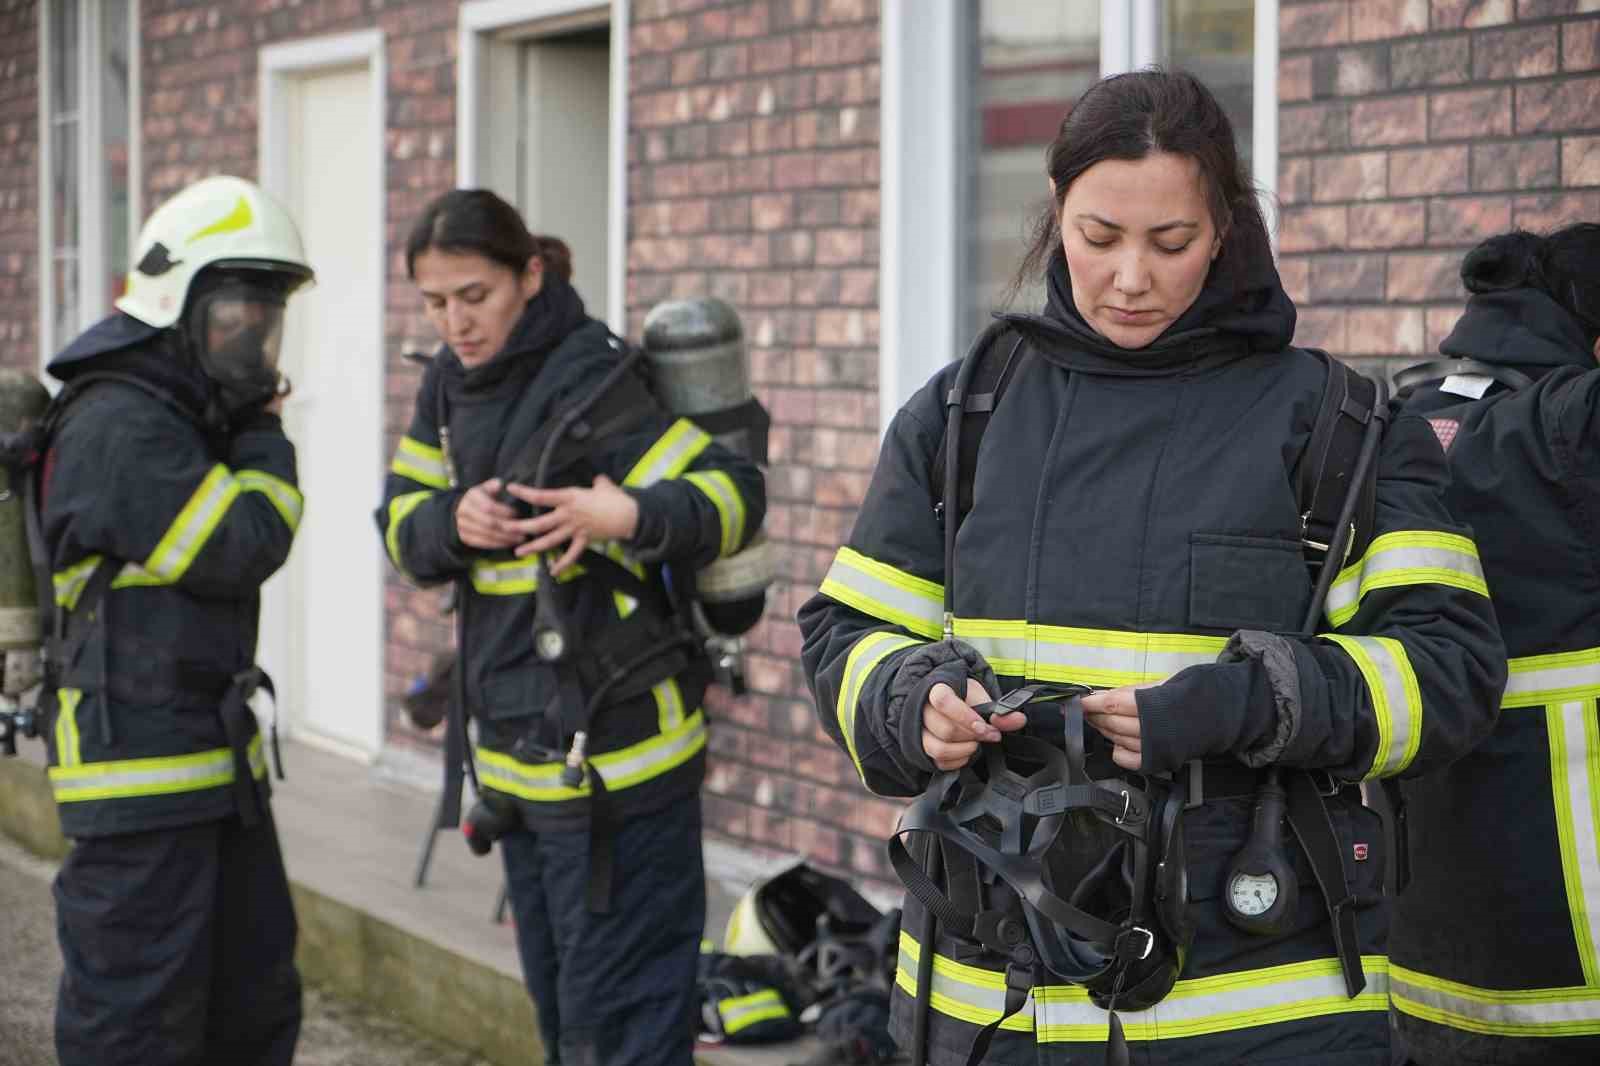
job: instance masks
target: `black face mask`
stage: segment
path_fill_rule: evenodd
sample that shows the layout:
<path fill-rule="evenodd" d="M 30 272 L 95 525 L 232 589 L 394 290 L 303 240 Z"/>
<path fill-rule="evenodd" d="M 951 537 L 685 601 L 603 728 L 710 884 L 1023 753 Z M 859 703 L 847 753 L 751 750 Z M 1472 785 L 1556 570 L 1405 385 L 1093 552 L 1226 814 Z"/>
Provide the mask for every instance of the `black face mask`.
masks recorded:
<path fill-rule="evenodd" d="M 288 283 L 267 273 L 260 278 L 225 275 L 212 281 L 193 301 L 184 321 L 187 339 L 203 372 L 216 386 L 222 407 L 231 415 L 267 405 L 281 388 L 278 367 Z"/>

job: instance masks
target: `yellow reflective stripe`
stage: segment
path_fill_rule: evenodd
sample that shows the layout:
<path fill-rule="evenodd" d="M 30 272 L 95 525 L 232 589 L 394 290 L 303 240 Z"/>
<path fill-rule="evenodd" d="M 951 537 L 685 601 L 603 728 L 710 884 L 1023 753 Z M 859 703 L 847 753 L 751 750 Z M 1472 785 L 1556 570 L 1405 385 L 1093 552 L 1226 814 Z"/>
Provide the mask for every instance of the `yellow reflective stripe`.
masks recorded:
<path fill-rule="evenodd" d="M 204 237 L 245 230 L 253 223 L 254 218 L 250 203 L 244 196 L 240 196 L 231 211 L 214 222 L 200 229 L 186 239 L 185 244 L 192 243 Z"/>
<path fill-rule="evenodd" d="M 297 530 L 303 511 L 303 497 L 297 487 L 285 480 L 263 471 L 246 469 L 235 472 L 235 476 L 241 492 L 257 492 L 265 495 L 283 519 L 292 534 Z"/>
<path fill-rule="evenodd" d="M 1368 986 L 1355 999 L 1347 996 L 1339 960 L 1328 958 L 1177 982 L 1166 998 L 1149 1010 L 1119 1013 L 1129 1040 L 1167 1039 L 1230 1032 L 1278 1022 L 1354 1012 L 1384 1012 L 1388 1010 L 1389 964 L 1385 956 L 1369 955 L 1362 958 Z M 1035 986 L 1021 1010 L 1002 1023 L 1002 1028 L 1019 1032 L 1036 1031 L 1038 1043 L 1105 1042 L 1108 1034 L 1108 1013 L 1092 1004 L 1084 988 L 1069 985 L 1043 984 Z M 934 1010 L 976 1026 L 991 1024 L 1003 1015 L 1006 992 L 1003 973 L 969 966 L 935 954 L 931 997 Z M 916 995 L 915 971 L 922 947 L 907 933 L 901 932 L 896 984 L 909 995 Z"/>
<path fill-rule="evenodd" d="M 864 555 L 848 547 L 841 547 L 820 588 L 821 593 L 863 613 L 931 639 L 938 639 L 942 631 L 943 585 L 910 574 Z"/>
<path fill-rule="evenodd" d="M 747 995 L 720 1000 L 715 1005 L 722 1020 L 724 1032 L 731 1035 L 763 1021 L 791 1017 L 790 1013 L 777 991 L 770 988 Z"/>
<path fill-rule="evenodd" d="M 866 775 L 861 765 L 856 741 L 855 720 L 859 697 L 867 679 L 882 660 L 895 651 L 919 644 L 915 639 L 887 631 L 873 631 L 856 641 L 847 658 L 836 707 L 836 715 L 850 758 L 863 782 L 867 784 Z"/>
<path fill-rule="evenodd" d="M 1375 538 L 1362 558 L 1342 571 L 1329 590 L 1324 612 L 1334 627 L 1342 626 L 1358 613 L 1360 601 L 1370 592 L 1379 589 L 1420 584 L 1438 584 L 1489 596 L 1476 544 L 1468 537 L 1437 531 L 1396 531 Z"/>
<path fill-rule="evenodd" d="M 709 499 L 718 512 L 721 528 L 721 539 L 720 556 L 728 556 L 737 552 L 743 540 L 746 514 L 743 500 L 732 480 L 725 472 L 714 470 L 692 472 L 684 475 L 684 480 L 695 486 Z"/>
<path fill-rule="evenodd" d="M 124 565 L 113 580 L 111 588 L 118 589 L 134 587 L 170 586 L 173 582 L 152 574 L 137 564 L 129 563 Z"/>
<path fill-rule="evenodd" d="M 662 480 L 678 477 L 711 442 L 711 438 L 690 420 L 681 417 L 657 440 L 635 464 L 623 480 L 624 487 L 643 488 Z"/>
<path fill-rule="evenodd" d="M 1508 680 L 1501 705 L 1507 708 L 1532 707 L 1579 700 L 1600 698 L 1600 647 L 1581 650 L 1510 659 Z"/>
<path fill-rule="evenodd" d="M 658 731 L 665 734 L 681 725 L 686 715 L 681 691 L 675 678 L 669 678 L 652 687 L 651 694 L 656 704 L 658 713 Z"/>
<path fill-rule="evenodd" d="M 54 595 L 56 604 L 68 610 L 74 609 L 83 591 L 103 557 L 97 554 L 88 556 L 76 563 L 53 574 Z"/>
<path fill-rule="evenodd" d="M 1557 827 L 1567 899 L 1577 950 L 1586 984 L 1600 987 L 1600 805 L 1595 786 L 1600 780 L 1600 724 L 1594 699 L 1549 706 L 1546 712 Z"/>
<path fill-rule="evenodd" d="M 1153 681 L 1162 681 L 1188 666 L 1213 663 L 1226 644 L 1226 638 L 1176 633 L 1148 633 L 1046 625 L 1019 621 L 957 618 L 955 622 L 955 634 L 979 650 L 998 674 L 1023 676 L 1028 679 L 1111 687 Z"/>
<path fill-rule="evenodd" d="M 57 753 L 57 765 L 64 767 L 79 766 L 82 762 L 79 730 L 77 725 L 76 714 L 83 692 L 76 688 L 63 688 L 58 691 L 58 715 L 55 728 L 55 737 Z"/>
<path fill-rule="evenodd" d="M 240 491 L 240 484 L 225 466 L 218 464 L 211 470 L 191 497 L 143 565 L 144 569 L 161 578 L 175 582 L 181 578 L 205 544 Z"/>
<path fill-rule="evenodd" d="M 1393 638 L 1344 636 L 1324 634 L 1323 638 L 1341 647 L 1357 665 L 1369 691 L 1378 732 L 1373 764 L 1366 778 L 1397 775 L 1412 762 L 1420 745 L 1423 713 L 1419 684 L 1403 645 Z"/>
<path fill-rule="evenodd" d="M 389 503 L 387 528 L 385 535 L 385 544 L 392 562 L 401 573 L 409 578 L 402 561 L 398 540 L 398 533 L 401 525 L 412 512 L 426 500 L 436 495 L 432 490 L 425 490 L 394 497 Z"/>
<path fill-rule="evenodd" d="M 235 778 L 232 749 L 221 748 L 188 755 L 99 762 L 49 768 L 48 774 L 57 803 L 144 797 L 204 790 L 232 784 Z M 249 742 L 248 755 L 253 774 L 259 779 L 266 772 L 259 733 Z"/>
<path fill-rule="evenodd" d="M 1600 987 L 1563 987 L 1526 990 L 1497 990 L 1477 988 L 1394 965 L 1391 980 L 1391 999 L 1396 1008 L 1406 1014 L 1440 1025 L 1482 1034 L 1529 1037 L 1551 1037 L 1600 1035 Z"/>
<path fill-rule="evenodd" d="M 488 596 L 503 596 L 520 595 L 535 592 L 538 586 L 540 566 L 538 558 L 529 557 L 507 560 L 474 560 L 470 573 L 471 584 L 477 593 Z M 565 583 L 584 575 L 587 571 L 580 565 L 574 564 L 562 572 L 556 579 L 558 583 Z"/>
<path fill-rule="evenodd" d="M 610 792 L 616 792 L 658 777 L 687 762 L 706 745 L 707 736 L 704 713 L 698 709 L 677 728 L 624 748 L 594 756 L 589 760 Z M 587 780 L 576 790 L 560 784 L 560 777 L 563 767 L 560 763 L 528 764 L 503 753 L 477 748 L 479 778 L 486 787 L 534 802 L 555 802 L 588 796 L 591 790 Z"/>
<path fill-rule="evenodd" d="M 442 449 L 425 444 L 404 435 L 400 440 L 390 466 L 391 472 L 434 489 L 445 489 L 449 487 L 448 471 Z"/>

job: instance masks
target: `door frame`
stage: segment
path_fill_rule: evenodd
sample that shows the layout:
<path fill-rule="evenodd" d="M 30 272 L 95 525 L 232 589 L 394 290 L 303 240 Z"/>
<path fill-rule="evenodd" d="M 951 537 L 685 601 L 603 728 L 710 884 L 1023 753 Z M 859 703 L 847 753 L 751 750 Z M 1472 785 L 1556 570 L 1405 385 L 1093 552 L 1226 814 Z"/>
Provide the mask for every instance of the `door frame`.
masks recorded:
<path fill-rule="evenodd" d="M 459 6 L 456 102 L 456 175 L 459 189 L 498 185 L 508 189 L 494 150 L 494 138 L 480 138 L 480 121 L 497 113 L 485 103 L 491 89 L 504 89 L 508 64 L 495 62 L 501 54 L 547 29 L 554 29 L 574 16 L 608 6 L 610 41 L 610 90 L 607 193 L 607 324 L 620 334 L 626 330 L 628 36 L 630 0 L 467 0 Z"/>
<path fill-rule="evenodd" d="M 327 71 L 365 65 L 371 89 L 371 135 L 368 150 L 378 162 L 369 199 L 373 232 L 380 236 L 372 249 L 372 283 L 365 299 L 378 343 L 378 357 L 372 366 L 369 385 L 379 397 L 385 396 L 385 290 L 387 266 L 386 228 L 387 160 L 385 133 L 387 88 L 384 37 L 380 29 L 325 36 L 266 46 L 260 49 L 258 79 L 258 165 L 261 188 L 282 200 L 290 183 L 288 141 L 288 111 L 283 99 L 295 79 Z M 369 662 L 353 662 L 350 668 L 369 678 L 373 707 L 374 746 L 369 750 L 306 730 L 296 739 L 370 764 L 379 758 L 388 742 L 384 686 L 385 630 L 384 560 L 380 551 L 370 557 L 373 597 L 369 606 L 371 630 L 379 635 Z M 379 467 L 372 472 L 374 489 L 382 476 L 384 422 L 381 405 L 377 427 Z M 276 647 L 282 634 L 263 634 L 270 646 Z"/>

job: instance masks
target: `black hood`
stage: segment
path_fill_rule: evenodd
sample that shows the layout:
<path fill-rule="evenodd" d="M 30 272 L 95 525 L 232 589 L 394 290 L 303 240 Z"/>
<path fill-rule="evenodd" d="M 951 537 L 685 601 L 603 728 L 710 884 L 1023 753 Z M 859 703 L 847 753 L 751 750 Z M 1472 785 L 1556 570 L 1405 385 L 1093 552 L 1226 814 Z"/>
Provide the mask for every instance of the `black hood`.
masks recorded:
<path fill-rule="evenodd" d="M 199 416 L 206 415 L 211 394 L 209 380 L 184 349 L 180 336 L 175 329 L 157 329 L 120 312 L 115 312 L 83 333 L 48 364 L 50 372 L 65 383 L 79 375 L 92 372 L 113 372 L 136 376 L 161 388 L 173 396 L 180 405 Z"/>
<path fill-rule="evenodd" d="M 540 291 L 528 301 L 501 351 L 479 367 L 467 368 L 447 345 L 443 350 L 441 367 L 452 386 L 474 392 L 490 390 L 509 379 L 525 380 L 539 369 L 545 355 L 588 319 L 582 299 L 569 283 L 547 273 Z"/>
<path fill-rule="evenodd" d="M 1282 287 L 1274 264 L 1267 258 L 1241 275 L 1221 260 L 1215 262 L 1196 301 L 1151 344 L 1141 349 L 1125 349 L 1114 344 L 1090 328 L 1074 304 L 1065 256 L 1059 248 L 1052 253 L 1046 273 L 1047 299 L 1042 315 L 1000 315 L 1032 338 L 1044 352 L 1082 369 L 1111 374 L 1138 376 L 1167 373 L 1203 357 L 1281 351 L 1292 342 L 1297 312 Z"/>
<path fill-rule="evenodd" d="M 1597 359 L 1586 341 L 1583 326 L 1541 289 L 1524 287 L 1471 295 L 1465 312 L 1440 346 L 1443 355 L 1474 359 L 1484 363 L 1514 367 L 1535 378 L 1559 367 L 1570 365 L 1593 370 Z"/>

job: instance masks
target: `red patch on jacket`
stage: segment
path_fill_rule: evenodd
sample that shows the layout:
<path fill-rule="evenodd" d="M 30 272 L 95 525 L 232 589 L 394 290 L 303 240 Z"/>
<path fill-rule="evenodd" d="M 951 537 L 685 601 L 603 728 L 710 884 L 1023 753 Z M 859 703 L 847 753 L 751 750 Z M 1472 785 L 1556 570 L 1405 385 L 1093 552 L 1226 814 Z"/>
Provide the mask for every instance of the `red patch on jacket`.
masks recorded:
<path fill-rule="evenodd" d="M 1429 422 L 1444 451 L 1448 452 L 1460 428 L 1459 420 L 1443 418 L 1429 418 Z"/>

